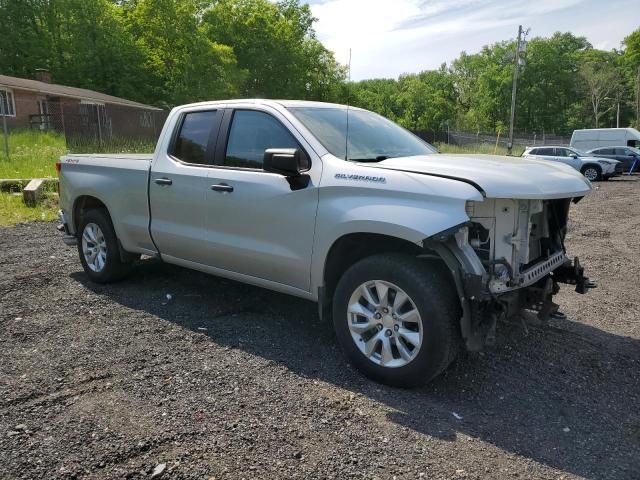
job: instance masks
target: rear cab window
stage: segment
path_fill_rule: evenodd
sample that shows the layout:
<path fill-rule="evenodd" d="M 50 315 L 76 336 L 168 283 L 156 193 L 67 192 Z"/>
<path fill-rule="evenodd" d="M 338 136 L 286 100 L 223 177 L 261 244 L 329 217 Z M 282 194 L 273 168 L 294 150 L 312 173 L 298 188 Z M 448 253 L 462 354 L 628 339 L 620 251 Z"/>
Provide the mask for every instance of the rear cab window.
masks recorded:
<path fill-rule="evenodd" d="M 212 151 L 215 144 L 215 138 L 219 125 L 219 110 L 209 110 L 207 111 L 186 112 L 183 116 L 175 136 L 174 141 L 169 150 L 169 154 L 176 159 L 188 164 L 203 165 L 212 163 L 207 152 Z"/>

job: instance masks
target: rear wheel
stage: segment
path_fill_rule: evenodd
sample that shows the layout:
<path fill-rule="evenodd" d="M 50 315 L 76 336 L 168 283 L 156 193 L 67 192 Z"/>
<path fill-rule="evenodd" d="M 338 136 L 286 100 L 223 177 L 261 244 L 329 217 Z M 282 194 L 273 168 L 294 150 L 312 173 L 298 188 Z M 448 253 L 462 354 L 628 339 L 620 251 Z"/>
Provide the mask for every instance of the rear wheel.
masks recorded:
<path fill-rule="evenodd" d="M 333 318 L 337 338 L 343 350 L 352 363 L 367 376 L 378 382 L 396 386 L 413 386 L 425 383 L 441 373 L 455 357 L 459 349 L 460 337 L 457 325 L 460 317 L 460 308 L 447 271 L 439 263 L 423 261 L 410 255 L 384 254 L 364 259 L 352 266 L 339 281 L 334 295 Z"/>
<path fill-rule="evenodd" d="M 593 165 L 588 165 L 582 168 L 581 173 L 590 181 L 596 181 L 601 179 L 602 175 L 600 167 Z"/>
<path fill-rule="evenodd" d="M 106 283 L 119 280 L 128 274 L 131 269 L 131 262 L 122 262 L 116 234 L 107 212 L 103 209 L 93 209 L 88 211 L 82 216 L 78 230 L 79 234 L 78 249 L 81 262 L 84 270 L 91 280 L 98 283 Z"/>

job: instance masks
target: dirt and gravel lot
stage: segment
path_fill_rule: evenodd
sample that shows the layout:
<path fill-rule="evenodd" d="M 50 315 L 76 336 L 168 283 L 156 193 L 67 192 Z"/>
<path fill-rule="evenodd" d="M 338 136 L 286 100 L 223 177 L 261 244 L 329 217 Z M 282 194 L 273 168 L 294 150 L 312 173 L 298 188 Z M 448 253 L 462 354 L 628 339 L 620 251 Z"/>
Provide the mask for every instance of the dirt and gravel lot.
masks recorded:
<path fill-rule="evenodd" d="M 348 366 L 336 346 L 330 326 L 318 319 L 315 304 L 151 261 L 143 263 L 130 279 L 104 287 L 87 283 L 74 250 L 64 247 L 53 223 L 35 223 L 0 229 L 0 478 L 150 478 L 158 465 L 165 464 L 161 478 L 434 478 L 541 478 L 640 479 L 640 304 L 638 300 L 640 232 L 640 177 L 599 183 L 593 194 L 574 207 L 568 248 L 580 256 L 599 288 L 582 297 L 566 286 L 559 299 L 568 320 L 554 320 L 544 327 L 499 324 L 497 345 L 476 356 L 464 356 L 432 384 L 412 391 L 385 387 L 366 380 Z"/>

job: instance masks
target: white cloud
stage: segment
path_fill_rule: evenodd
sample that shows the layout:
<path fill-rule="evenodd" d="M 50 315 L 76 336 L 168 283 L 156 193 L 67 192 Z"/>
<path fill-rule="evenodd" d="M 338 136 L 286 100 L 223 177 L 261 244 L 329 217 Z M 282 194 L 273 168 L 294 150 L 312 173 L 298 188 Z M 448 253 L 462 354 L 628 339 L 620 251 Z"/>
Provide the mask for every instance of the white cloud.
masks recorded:
<path fill-rule="evenodd" d="M 313 15 L 318 18 L 315 28 L 321 41 L 336 54 L 338 61 L 346 64 L 352 48 L 352 78 L 395 77 L 404 72 L 413 72 L 436 67 L 443 62 L 450 62 L 463 50 L 474 52 L 486 44 L 515 37 L 518 24 L 531 27 L 531 36 L 547 36 L 556 31 L 571 31 L 578 35 L 584 35 L 596 45 L 618 46 L 623 37 L 637 27 L 628 12 L 634 10 L 636 0 L 613 0 L 606 2 L 599 0 L 374 0 L 327 0 L 311 4 Z"/>

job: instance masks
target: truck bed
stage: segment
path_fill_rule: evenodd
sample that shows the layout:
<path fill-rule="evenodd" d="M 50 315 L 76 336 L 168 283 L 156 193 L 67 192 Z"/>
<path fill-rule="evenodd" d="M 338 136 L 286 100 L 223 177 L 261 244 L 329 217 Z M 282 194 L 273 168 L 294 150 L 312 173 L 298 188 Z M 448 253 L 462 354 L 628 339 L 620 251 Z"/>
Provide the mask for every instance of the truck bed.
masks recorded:
<path fill-rule="evenodd" d="M 146 253 L 153 254 L 155 250 L 149 234 L 148 178 L 153 154 L 133 154 L 115 153 L 113 154 L 73 154 L 62 156 L 60 175 L 61 206 L 67 213 L 73 231 L 75 224 L 75 215 L 84 198 L 96 198 L 103 202 L 112 217 L 115 230 L 121 243 L 126 250 L 136 251 L 143 247 Z M 81 199 L 72 202 L 72 199 Z"/>

